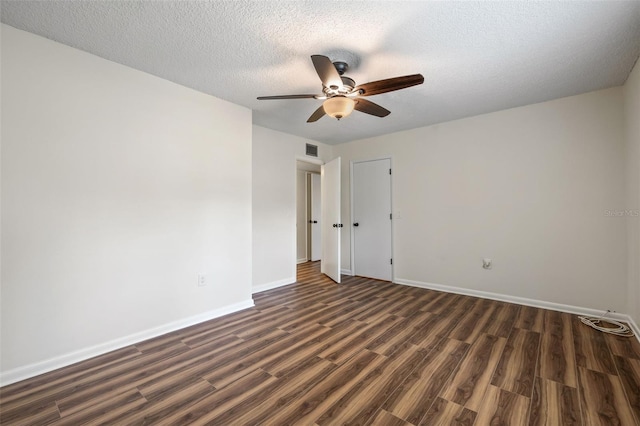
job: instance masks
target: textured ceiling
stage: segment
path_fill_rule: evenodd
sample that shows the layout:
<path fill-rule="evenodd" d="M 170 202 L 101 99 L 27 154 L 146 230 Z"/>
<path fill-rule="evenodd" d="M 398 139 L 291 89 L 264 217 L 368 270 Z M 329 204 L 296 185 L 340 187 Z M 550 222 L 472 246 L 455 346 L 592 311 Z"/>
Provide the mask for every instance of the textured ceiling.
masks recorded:
<path fill-rule="evenodd" d="M 623 84 L 640 53 L 640 1 L 570 2 L 511 2 L 286 1 L 1 1 L 1 22 L 253 109 L 254 124 L 332 144 L 398 131 L 591 91 Z M 355 112 L 339 122 L 326 116 L 315 123 L 307 124 L 306 119 L 322 102 L 316 99 L 257 101 L 256 96 L 321 92 L 321 85 L 309 57 L 314 53 L 350 63 L 349 76 L 359 83 L 415 73 L 424 74 L 425 84 L 368 98 L 392 111 L 386 119 Z"/>

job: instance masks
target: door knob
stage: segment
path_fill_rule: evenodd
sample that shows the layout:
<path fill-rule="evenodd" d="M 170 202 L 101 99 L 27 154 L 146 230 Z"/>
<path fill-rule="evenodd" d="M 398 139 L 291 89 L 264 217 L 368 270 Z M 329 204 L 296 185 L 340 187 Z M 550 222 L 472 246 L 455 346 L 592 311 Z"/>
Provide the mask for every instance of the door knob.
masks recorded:
<path fill-rule="evenodd" d="M 313 221 L 311 222 L 315 224 L 319 222 L 317 220 L 313 220 L 315 221 Z"/>
<path fill-rule="evenodd" d="M 358 227 L 359 226 L 359 222 L 358 224 L 357 222 L 353 224 L 354 227 Z"/>
<path fill-rule="evenodd" d="M 339 226 L 336 224 L 331 225 L 335 228 Z"/>

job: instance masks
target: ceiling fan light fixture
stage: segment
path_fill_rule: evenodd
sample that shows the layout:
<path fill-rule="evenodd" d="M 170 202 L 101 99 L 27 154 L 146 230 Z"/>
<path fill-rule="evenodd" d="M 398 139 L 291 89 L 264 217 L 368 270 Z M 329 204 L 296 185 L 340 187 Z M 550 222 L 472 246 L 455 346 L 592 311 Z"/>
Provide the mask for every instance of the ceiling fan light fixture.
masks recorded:
<path fill-rule="evenodd" d="M 326 114 L 330 116 L 339 120 L 350 115 L 353 111 L 355 106 L 355 102 L 353 99 L 343 96 L 335 96 L 328 99 L 323 102 L 323 107 Z"/>

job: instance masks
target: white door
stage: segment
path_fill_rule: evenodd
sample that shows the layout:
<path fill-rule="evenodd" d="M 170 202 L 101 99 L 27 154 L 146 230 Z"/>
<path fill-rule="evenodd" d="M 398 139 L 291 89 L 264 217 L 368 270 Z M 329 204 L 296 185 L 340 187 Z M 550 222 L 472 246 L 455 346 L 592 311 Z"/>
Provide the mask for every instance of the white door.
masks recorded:
<path fill-rule="evenodd" d="M 357 162 L 352 164 L 352 186 L 353 204 L 352 208 L 353 228 L 353 271 L 354 275 L 364 276 L 388 281 L 392 281 L 392 249 L 391 184 L 391 159 L 382 159 L 373 161 Z"/>
<path fill-rule="evenodd" d="M 342 224 L 340 220 L 340 196 L 341 190 L 340 181 L 341 165 L 340 156 L 322 166 L 321 171 L 321 237 L 322 251 L 321 272 L 327 275 L 337 283 L 340 283 L 340 237 Z"/>
<path fill-rule="evenodd" d="M 311 226 L 311 256 L 310 260 L 313 261 L 321 260 L 322 245 L 321 244 L 321 226 L 322 222 L 321 217 L 321 176 L 318 174 L 311 174 L 310 196 L 311 206 L 310 210 L 311 214 L 310 216 Z"/>
<path fill-rule="evenodd" d="M 307 184 L 306 186 L 307 173 L 302 170 L 297 170 L 296 181 L 296 245 L 297 251 L 296 258 L 296 262 L 300 263 L 308 261 L 307 240 Z"/>

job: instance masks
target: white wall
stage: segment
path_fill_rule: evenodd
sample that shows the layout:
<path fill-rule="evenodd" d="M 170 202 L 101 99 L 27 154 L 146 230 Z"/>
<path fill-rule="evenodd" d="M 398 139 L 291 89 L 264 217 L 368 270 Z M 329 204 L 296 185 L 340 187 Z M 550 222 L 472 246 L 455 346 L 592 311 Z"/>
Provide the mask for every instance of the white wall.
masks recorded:
<path fill-rule="evenodd" d="M 343 217 L 349 218 L 349 161 L 391 156 L 393 165 L 394 251 L 394 273 L 397 281 L 437 284 L 589 308 L 626 311 L 626 274 L 627 260 L 625 219 L 606 216 L 605 211 L 625 209 L 622 88 L 614 88 L 581 95 L 335 146 L 334 155 L 343 157 Z M 344 227 L 342 240 L 343 268 L 349 268 L 350 227 Z M 493 258 L 493 270 L 483 270 L 482 257 Z"/>
<path fill-rule="evenodd" d="M 303 262 L 308 260 L 307 247 L 307 172 L 297 169 L 296 174 L 296 253 L 297 262 Z"/>
<path fill-rule="evenodd" d="M 311 143 L 318 146 L 318 159 L 325 161 L 331 158 L 331 146 L 258 126 L 253 126 L 253 292 L 255 292 L 295 282 L 296 266 L 296 158 L 305 158 L 305 143 Z"/>
<path fill-rule="evenodd" d="M 623 88 L 624 94 L 625 129 L 626 145 L 626 181 L 627 211 L 631 213 L 626 215 L 628 240 L 628 264 L 629 314 L 633 317 L 636 324 L 640 324 L 640 219 L 637 214 L 640 210 L 640 66 L 637 62 Z"/>
<path fill-rule="evenodd" d="M 86 357 L 238 308 L 251 305 L 251 110 L 235 105 L 2 24 L 2 329 L 1 369 L 5 383 Z M 197 273 L 208 273 L 208 286 L 197 288 Z"/>

